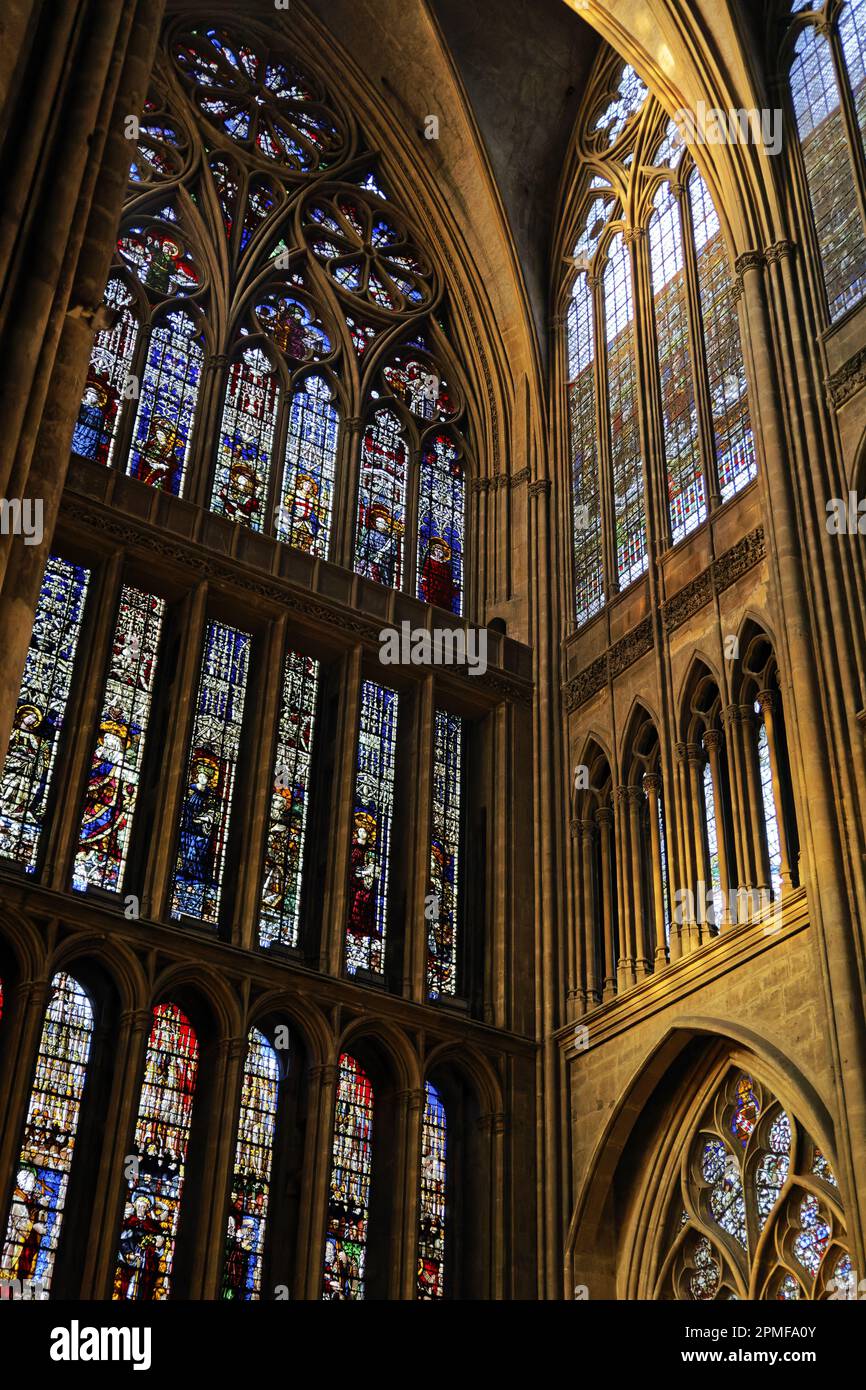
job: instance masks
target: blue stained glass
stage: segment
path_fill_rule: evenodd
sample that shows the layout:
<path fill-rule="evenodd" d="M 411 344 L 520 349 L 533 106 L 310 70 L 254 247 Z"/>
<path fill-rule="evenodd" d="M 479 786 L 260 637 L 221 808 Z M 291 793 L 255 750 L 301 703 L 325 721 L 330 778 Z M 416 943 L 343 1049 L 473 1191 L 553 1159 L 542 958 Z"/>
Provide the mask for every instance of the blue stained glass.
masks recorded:
<path fill-rule="evenodd" d="M 106 305 L 117 311 L 117 320 L 113 328 L 98 331 L 94 338 L 87 378 L 76 424 L 73 431 L 72 452 L 106 466 L 111 465 L 122 404 L 122 395 L 130 374 L 139 325 L 133 307 L 133 295 L 120 278 L 114 276 L 109 279 L 104 296 Z"/>
<path fill-rule="evenodd" d="M 458 449 L 452 439 L 445 433 L 428 438 L 421 456 L 417 566 L 418 599 L 458 614 L 463 611 L 463 593 L 464 476 Z"/>
<path fill-rule="evenodd" d="M 285 466 L 275 528 L 278 539 L 312 555 L 327 559 L 329 552 L 334 494 L 339 425 L 339 411 L 331 400 L 331 391 L 326 380 L 317 374 L 305 378 L 292 397 L 286 447 Z"/>
<path fill-rule="evenodd" d="M 214 926 L 218 924 L 234 784 L 237 770 L 251 640 L 250 635 L 214 621 L 208 625 L 197 696 L 188 764 L 187 785 L 183 800 L 171 912 L 173 919 L 187 915 Z"/>
<path fill-rule="evenodd" d="M 400 588 L 402 583 L 406 496 L 408 476 L 408 450 L 400 419 L 390 410 L 380 408 L 366 428 L 362 442 L 358 507 L 355 538 L 354 571 L 388 587 Z"/>
<path fill-rule="evenodd" d="M 192 431 L 204 357 L 192 318 L 181 310 L 168 314 L 152 331 L 141 387 L 139 406 L 128 463 L 128 474 L 153 487 L 180 496 L 189 459 Z"/>
<path fill-rule="evenodd" d="M 50 1291 L 63 1217 L 91 1045 L 94 1021 L 91 1005 L 80 985 L 70 976 L 60 972 L 51 981 L 51 997 L 44 1018 L 23 1139 L 16 1166 L 16 1175 L 0 1263 L 0 1289 L 4 1280 L 39 1280 L 43 1297 Z"/>
<path fill-rule="evenodd" d="M 608 264 L 604 274 L 604 298 L 608 368 L 609 421 L 613 478 L 617 575 L 621 586 L 625 588 L 643 574 L 648 564 L 644 510 L 644 484 L 638 419 L 637 382 L 634 355 L 634 309 L 629 252 L 622 234 L 618 233 L 611 242 Z"/>
<path fill-rule="evenodd" d="M 579 274 L 576 279 L 566 321 L 568 368 L 568 399 L 570 443 L 572 458 L 572 485 L 575 605 L 577 625 L 582 625 L 602 609 L 604 600 L 600 495 L 595 396 L 595 340 L 593 295 L 586 274 Z"/>
<path fill-rule="evenodd" d="M 424 1302 L 444 1298 L 444 1276 L 446 1217 L 446 1171 L 447 1129 L 445 1108 L 435 1087 L 428 1081 L 425 1085 L 425 1106 L 422 1133 L 419 1248 L 418 1257 L 417 1297 Z"/>
<path fill-rule="evenodd" d="M 395 759 L 398 697 L 395 691 L 364 681 L 362 689 L 352 836 L 346 951 L 348 972 L 353 974 L 359 967 L 381 975 L 383 971 L 388 901 L 389 872 L 394 801 Z"/>
<path fill-rule="evenodd" d="M 0 856 L 20 863 L 28 873 L 35 873 L 38 848 L 45 822 L 58 745 L 71 686 L 74 662 L 89 577 L 88 571 L 51 554 L 44 573 L 8 748 L 0 780 Z"/>
<path fill-rule="evenodd" d="M 764 817 L 770 872 L 770 881 L 773 897 L 778 899 L 782 890 L 781 867 L 782 862 L 780 832 L 773 785 L 772 770 L 766 726 L 761 718 L 758 729 L 758 759 Z M 756 702 L 756 713 L 760 710 Z"/>
<path fill-rule="evenodd" d="M 251 1301 L 261 1298 L 262 1264 L 270 1194 L 280 1073 L 277 1055 L 269 1040 L 256 1028 L 249 1033 L 231 1189 L 226 1248 L 220 1296 L 227 1300 Z"/>
<path fill-rule="evenodd" d="M 428 922 L 427 987 L 430 998 L 455 994 L 457 986 L 457 926 L 460 879 L 459 874 L 460 864 L 463 722 L 460 717 L 438 709 L 435 716 L 430 883 L 430 893 L 435 899 Z"/>
<path fill-rule="evenodd" d="M 280 395 L 276 374 L 269 360 L 260 348 L 248 348 L 230 365 L 224 401 L 211 503 L 212 511 L 255 531 L 262 531 L 273 452 L 275 428 Z"/>

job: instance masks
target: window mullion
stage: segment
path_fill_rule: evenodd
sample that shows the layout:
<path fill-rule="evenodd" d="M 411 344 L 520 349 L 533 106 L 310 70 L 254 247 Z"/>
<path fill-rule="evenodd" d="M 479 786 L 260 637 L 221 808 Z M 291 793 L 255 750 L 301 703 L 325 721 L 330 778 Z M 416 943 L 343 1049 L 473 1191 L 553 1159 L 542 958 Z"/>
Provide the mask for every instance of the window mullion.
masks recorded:
<path fill-rule="evenodd" d="M 588 276 L 588 282 L 593 294 L 593 319 L 596 403 L 595 412 L 600 482 L 599 490 L 601 513 L 602 553 L 605 603 L 609 603 L 620 590 L 616 560 L 615 523 L 613 495 L 612 454 L 608 426 L 608 402 L 609 398 L 603 275 L 600 267 L 598 274 Z"/>
<path fill-rule="evenodd" d="M 708 500 L 708 511 L 712 512 L 722 503 L 717 467 L 711 398 L 703 335 L 700 295 L 694 227 L 688 189 L 689 170 L 674 188 L 680 207 L 683 250 L 685 267 L 691 354 L 705 492 Z"/>

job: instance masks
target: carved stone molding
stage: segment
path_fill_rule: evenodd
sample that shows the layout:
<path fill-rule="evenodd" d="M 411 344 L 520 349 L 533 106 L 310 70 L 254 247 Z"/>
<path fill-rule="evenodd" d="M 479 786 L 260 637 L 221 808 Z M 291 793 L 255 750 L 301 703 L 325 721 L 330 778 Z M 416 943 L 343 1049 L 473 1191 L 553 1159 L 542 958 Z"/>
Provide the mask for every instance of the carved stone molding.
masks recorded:
<path fill-rule="evenodd" d="M 507 480 L 511 486 L 515 487 L 529 481 L 530 477 L 530 470 L 528 466 L 509 476 Z"/>
<path fill-rule="evenodd" d="M 704 729 L 703 738 L 704 747 L 709 751 L 714 750 L 721 750 L 724 744 L 724 732 L 720 729 L 714 728 Z"/>
<path fill-rule="evenodd" d="M 790 240 L 785 239 L 781 239 L 767 248 L 765 252 L 766 261 L 770 264 L 774 264 L 789 257 L 793 257 L 796 253 L 797 247 L 796 243 Z"/>
<path fill-rule="evenodd" d="M 611 647 L 608 652 L 610 677 L 614 678 L 653 648 L 653 630 L 651 618 L 647 617 L 639 624 Z"/>
<path fill-rule="evenodd" d="M 713 596 L 726 590 L 743 574 L 760 562 L 766 555 L 765 534 L 762 526 L 751 531 L 732 547 L 721 555 L 704 571 L 665 602 L 662 607 L 663 622 L 667 632 L 673 631 L 709 602 Z"/>
<path fill-rule="evenodd" d="M 744 275 L 748 270 L 758 269 L 762 269 L 766 263 L 764 254 L 756 250 L 750 250 L 739 255 L 735 261 L 735 270 L 738 275 Z"/>
<path fill-rule="evenodd" d="M 489 491 L 491 486 L 491 480 L 488 476 L 471 479 L 470 488 L 475 493 L 485 493 Z"/>
<path fill-rule="evenodd" d="M 579 707 L 605 686 L 609 680 L 619 675 L 653 647 L 652 619 L 648 617 L 609 648 L 606 652 L 564 685 L 563 692 L 566 710 L 570 712 Z"/>
<path fill-rule="evenodd" d="M 549 495 L 551 488 L 551 483 L 550 479 L 537 479 L 530 483 L 528 490 L 531 497 L 545 496 Z"/>
<path fill-rule="evenodd" d="M 837 409 L 842 406 L 866 384 L 866 347 L 855 354 L 844 366 L 825 381 L 825 387 L 829 403 Z"/>

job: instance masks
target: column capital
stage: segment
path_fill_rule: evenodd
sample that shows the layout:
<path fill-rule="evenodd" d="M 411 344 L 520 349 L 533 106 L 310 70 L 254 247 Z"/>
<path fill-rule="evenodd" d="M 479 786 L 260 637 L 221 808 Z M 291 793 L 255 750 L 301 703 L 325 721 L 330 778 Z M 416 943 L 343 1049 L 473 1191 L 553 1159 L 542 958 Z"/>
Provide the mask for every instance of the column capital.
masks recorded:
<path fill-rule="evenodd" d="M 311 1081 L 320 1083 L 323 1086 L 336 1086 L 339 1074 L 339 1066 L 332 1063 L 326 1064 L 315 1064 L 309 1068 L 309 1076 Z"/>
<path fill-rule="evenodd" d="M 122 1027 L 129 1027 L 132 1032 L 142 1032 L 149 1031 L 153 1020 L 153 1011 L 148 1008 L 131 1008 L 121 1012 L 118 1021 Z"/>
<path fill-rule="evenodd" d="M 608 827 L 612 826 L 614 822 L 614 813 L 612 807 L 604 805 L 597 808 L 594 813 L 595 819 L 599 826 Z"/>
<path fill-rule="evenodd" d="M 506 1126 L 506 1117 L 504 1111 L 495 1111 L 483 1114 L 478 1117 L 478 1127 L 485 1133 L 499 1135 L 504 1134 Z"/>
<path fill-rule="evenodd" d="M 716 728 L 709 728 L 704 731 L 703 738 L 704 746 L 708 752 L 720 750 L 724 744 L 724 734 L 723 730 Z"/>
<path fill-rule="evenodd" d="M 774 690 L 769 688 L 759 691 L 756 695 L 756 701 L 760 708 L 762 713 L 768 711 L 772 713 L 776 707 L 777 694 Z"/>
<path fill-rule="evenodd" d="M 784 259 L 793 258 L 797 250 L 797 243 L 787 239 L 781 239 L 768 247 L 765 252 L 766 260 L 768 264 L 775 264 Z"/>
<path fill-rule="evenodd" d="M 737 257 L 735 261 L 735 270 L 738 276 L 743 276 L 750 271 L 763 269 L 766 264 L 766 260 L 764 254 L 757 250 L 748 250 Z"/>
<path fill-rule="evenodd" d="M 644 774 L 643 781 L 643 787 L 648 794 L 656 795 L 662 790 L 662 779 L 660 774 L 656 772 L 652 772 Z"/>

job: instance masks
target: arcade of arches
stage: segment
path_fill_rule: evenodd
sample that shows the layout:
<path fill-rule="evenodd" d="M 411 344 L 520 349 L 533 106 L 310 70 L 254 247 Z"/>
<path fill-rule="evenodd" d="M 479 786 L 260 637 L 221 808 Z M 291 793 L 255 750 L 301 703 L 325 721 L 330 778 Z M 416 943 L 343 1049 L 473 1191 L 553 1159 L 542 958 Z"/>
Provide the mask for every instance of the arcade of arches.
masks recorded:
<path fill-rule="evenodd" d="M 97 1299 L 824 1299 L 853 1291 L 866 1264 L 866 1014 L 865 1010 L 866 598 L 863 437 L 866 432 L 866 1 L 482 0 L 314 0 L 188 3 L 11 4 L 0 68 L 0 135 L 8 196 L 0 230 L 0 492 L 0 1200 L 0 1281 L 38 1281 L 50 1297 Z M 681 115 L 732 112 L 726 139 Z"/>

